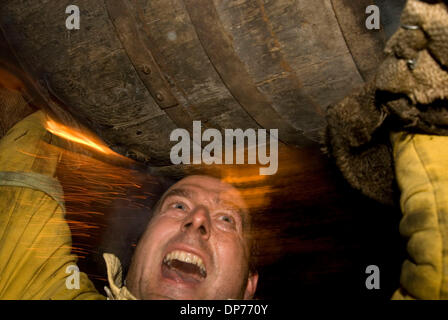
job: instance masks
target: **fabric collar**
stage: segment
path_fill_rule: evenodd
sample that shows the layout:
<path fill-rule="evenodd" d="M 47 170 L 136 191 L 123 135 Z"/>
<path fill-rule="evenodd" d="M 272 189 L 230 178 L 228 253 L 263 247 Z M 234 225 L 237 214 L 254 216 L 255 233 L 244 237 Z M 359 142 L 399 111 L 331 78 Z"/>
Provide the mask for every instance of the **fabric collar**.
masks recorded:
<path fill-rule="evenodd" d="M 103 256 L 106 264 L 109 287 L 105 286 L 104 288 L 106 292 L 108 300 L 137 300 L 127 288 L 123 283 L 123 271 L 121 263 L 119 259 L 115 255 L 108 253 L 104 253 Z"/>

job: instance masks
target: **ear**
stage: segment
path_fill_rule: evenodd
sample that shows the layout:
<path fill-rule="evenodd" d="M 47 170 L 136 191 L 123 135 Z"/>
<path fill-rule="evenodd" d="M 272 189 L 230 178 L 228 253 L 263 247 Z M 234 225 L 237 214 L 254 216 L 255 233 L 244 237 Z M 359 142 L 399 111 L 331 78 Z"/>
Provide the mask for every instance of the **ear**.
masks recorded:
<path fill-rule="evenodd" d="M 253 295 L 254 296 L 257 286 L 258 281 L 258 277 L 259 277 L 257 272 L 253 272 L 255 273 L 250 273 L 248 279 L 245 292 L 244 295 L 244 300 L 247 300 L 252 299 Z"/>

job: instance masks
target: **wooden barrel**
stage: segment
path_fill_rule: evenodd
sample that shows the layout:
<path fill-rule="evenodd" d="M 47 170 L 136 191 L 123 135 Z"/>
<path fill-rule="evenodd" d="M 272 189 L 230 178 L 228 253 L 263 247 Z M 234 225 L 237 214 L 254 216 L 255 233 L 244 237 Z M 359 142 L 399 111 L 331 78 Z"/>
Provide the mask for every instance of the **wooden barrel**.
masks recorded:
<path fill-rule="evenodd" d="M 370 31 L 365 28 L 366 7 L 375 2 L 371 0 L 345 0 L 135 0 L 75 1 L 80 10 L 80 30 L 67 30 L 65 22 L 68 16 L 65 9 L 74 1 L 27 1 L 3 0 L 0 5 L 0 26 L 26 71 L 39 80 L 36 85 L 43 94 L 57 101 L 63 110 L 52 110 L 62 120 L 73 117 L 103 138 L 114 150 L 131 157 L 156 165 L 170 164 L 169 155 L 172 144 L 168 136 L 177 127 L 192 131 L 192 120 L 201 120 L 203 128 L 255 128 L 278 129 L 280 142 L 288 145 L 303 146 L 315 143 L 319 132 L 325 124 L 323 116 L 328 105 L 336 102 L 371 78 L 381 59 L 385 37 L 383 31 Z"/>

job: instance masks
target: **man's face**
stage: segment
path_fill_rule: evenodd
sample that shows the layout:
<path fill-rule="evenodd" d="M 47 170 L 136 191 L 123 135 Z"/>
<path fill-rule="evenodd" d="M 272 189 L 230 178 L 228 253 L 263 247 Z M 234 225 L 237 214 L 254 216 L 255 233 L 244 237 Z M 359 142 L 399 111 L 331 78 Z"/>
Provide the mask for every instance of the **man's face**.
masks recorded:
<path fill-rule="evenodd" d="M 247 221 L 247 208 L 237 189 L 214 178 L 203 176 L 190 176 L 173 185 L 164 195 L 136 249 L 127 278 L 127 287 L 139 299 L 251 299 L 257 286 L 258 275 L 249 273 L 248 266 L 249 252 L 244 234 Z"/>

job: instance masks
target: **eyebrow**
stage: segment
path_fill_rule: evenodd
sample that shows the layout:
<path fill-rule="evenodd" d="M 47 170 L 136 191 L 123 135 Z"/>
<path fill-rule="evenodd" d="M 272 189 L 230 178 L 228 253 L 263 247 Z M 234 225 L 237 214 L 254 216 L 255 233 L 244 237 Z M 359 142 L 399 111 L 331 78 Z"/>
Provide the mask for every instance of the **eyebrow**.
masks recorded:
<path fill-rule="evenodd" d="M 165 194 L 162 201 L 171 196 L 177 196 L 184 197 L 190 199 L 192 199 L 197 193 L 197 192 L 190 190 L 182 188 L 176 188 L 178 189 L 174 189 L 170 190 L 167 194 Z"/>
<path fill-rule="evenodd" d="M 217 205 L 222 205 L 227 209 L 231 210 L 236 211 L 243 217 L 243 215 L 244 211 L 232 201 L 224 200 L 220 200 L 219 198 L 215 198 L 214 201 Z"/>

